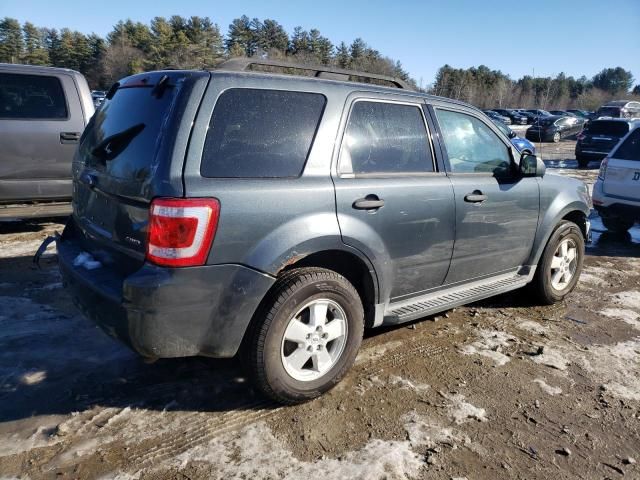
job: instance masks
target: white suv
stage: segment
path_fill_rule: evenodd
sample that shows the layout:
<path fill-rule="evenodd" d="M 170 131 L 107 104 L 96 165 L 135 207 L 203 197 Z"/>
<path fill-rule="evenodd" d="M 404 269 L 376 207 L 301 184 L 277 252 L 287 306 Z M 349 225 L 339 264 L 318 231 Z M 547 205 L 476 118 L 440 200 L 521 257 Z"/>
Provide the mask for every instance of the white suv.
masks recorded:
<path fill-rule="evenodd" d="M 640 125 L 635 124 L 632 130 L 628 133 L 602 162 L 599 174 L 593 190 L 593 205 L 600 215 L 603 223 L 608 230 L 620 232 L 629 230 L 635 222 L 640 221 Z"/>

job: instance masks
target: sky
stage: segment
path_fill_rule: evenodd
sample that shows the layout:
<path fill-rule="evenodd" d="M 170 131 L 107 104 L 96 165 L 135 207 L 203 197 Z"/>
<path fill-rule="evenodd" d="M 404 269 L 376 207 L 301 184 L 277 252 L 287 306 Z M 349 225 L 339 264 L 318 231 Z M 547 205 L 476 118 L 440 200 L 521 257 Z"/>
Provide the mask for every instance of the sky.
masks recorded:
<path fill-rule="evenodd" d="M 119 20 L 130 19 L 147 23 L 155 16 L 207 16 L 220 26 L 221 32 L 225 35 L 232 20 L 244 14 L 252 18 L 277 20 L 290 34 L 298 24 L 305 29 L 317 28 L 335 44 L 361 37 L 373 48 L 401 63 L 411 76 L 424 86 L 432 83 L 439 68 L 445 64 L 462 69 L 483 64 L 517 79 L 524 75 L 554 76 L 561 72 L 577 77 L 584 75 L 590 78 L 604 68 L 620 66 L 632 72 L 638 85 L 640 81 L 640 0 L 451 0 L 431 1 L 348 0 L 296 1 L 233 0 L 222 2 L 214 0 L 110 0 L 105 2 L 34 0 L 0 0 L 0 17 L 6 16 L 33 23 L 42 27 L 61 28 L 66 27 L 86 33 L 95 33 L 105 36 Z"/>

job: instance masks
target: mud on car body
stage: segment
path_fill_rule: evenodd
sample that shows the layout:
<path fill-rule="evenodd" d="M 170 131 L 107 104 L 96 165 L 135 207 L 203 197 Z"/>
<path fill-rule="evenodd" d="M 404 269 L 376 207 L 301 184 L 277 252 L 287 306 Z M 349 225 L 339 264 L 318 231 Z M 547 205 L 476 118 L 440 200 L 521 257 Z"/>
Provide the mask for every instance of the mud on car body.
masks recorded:
<path fill-rule="evenodd" d="M 64 283 L 79 307 L 105 330 L 145 357 L 242 356 L 253 381 L 263 392 L 284 404 L 314 398 L 334 386 L 346 373 L 355 359 L 365 327 L 398 324 L 526 285 L 546 304 L 561 300 L 574 288 L 580 273 L 588 227 L 588 194 L 582 182 L 545 174 L 544 164 L 533 155 L 520 156 L 501 132 L 481 111 L 460 102 L 416 93 L 409 90 L 348 81 L 351 77 L 405 87 L 399 80 L 318 68 L 315 78 L 246 71 L 252 60 L 210 72 L 178 71 L 144 73 L 124 79 L 112 89 L 85 132 L 74 162 L 74 211 L 57 246 Z"/>

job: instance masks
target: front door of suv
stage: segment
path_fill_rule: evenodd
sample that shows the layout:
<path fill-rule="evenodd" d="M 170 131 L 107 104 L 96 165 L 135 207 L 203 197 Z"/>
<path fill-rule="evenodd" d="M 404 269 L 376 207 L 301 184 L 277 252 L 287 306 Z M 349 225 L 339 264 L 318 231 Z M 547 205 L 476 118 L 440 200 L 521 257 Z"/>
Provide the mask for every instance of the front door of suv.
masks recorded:
<path fill-rule="evenodd" d="M 444 284 L 453 284 L 489 275 L 511 272 L 525 264 L 530 255 L 537 227 L 539 211 L 539 187 L 537 178 L 523 178 L 518 174 L 511 157 L 511 149 L 498 133 L 471 110 L 443 107 L 435 107 L 435 114 L 439 125 L 443 156 L 446 160 L 448 175 L 454 186 L 456 209 L 456 236 L 453 258 Z"/>
<path fill-rule="evenodd" d="M 333 173 L 336 194 L 337 214 L 343 242 L 364 252 L 376 267 L 379 283 L 381 301 L 405 298 L 441 285 L 447 273 L 453 249 L 455 209 L 451 182 L 442 169 L 437 167 L 422 102 L 417 99 L 400 96 L 393 102 L 386 96 L 379 98 L 353 97 L 349 100 L 338 161 Z"/>

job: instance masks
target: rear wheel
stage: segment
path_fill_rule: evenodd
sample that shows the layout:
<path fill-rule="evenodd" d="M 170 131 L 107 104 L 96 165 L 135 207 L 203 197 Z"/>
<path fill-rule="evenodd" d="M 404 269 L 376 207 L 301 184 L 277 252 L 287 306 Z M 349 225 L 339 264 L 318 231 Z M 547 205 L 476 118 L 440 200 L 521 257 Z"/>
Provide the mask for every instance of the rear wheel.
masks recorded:
<path fill-rule="evenodd" d="M 628 231 L 633 226 L 635 222 L 611 216 L 607 217 L 601 217 L 603 225 L 610 231 L 618 233 L 623 233 Z"/>
<path fill-rule="evenodd" d="M 584 239 L 581 231 L 577 225 L 568 221 L 562 221 L 551 236 L 540 260 L 531 286 L 539 300 L 545 304 L 551 304 L 561 301 L 575 288 L 581 272 L 584 258 Z"/>
<path fill-rule="evenodd" d="M 257 387 L 264 393 L 280 403 L 293 404 L 310 400 L 329 390 L 341 380 L 353 364 L 362 340 L 364 325 L 363 307 L 357 291 L 345 278 L 333 271 L 317 268 L 300 268 L 286 273 L 279 279 L 261 309 L 251 330 L 245 348 L 245 363 Z"/>

